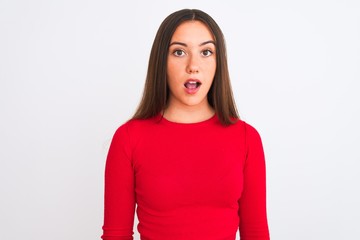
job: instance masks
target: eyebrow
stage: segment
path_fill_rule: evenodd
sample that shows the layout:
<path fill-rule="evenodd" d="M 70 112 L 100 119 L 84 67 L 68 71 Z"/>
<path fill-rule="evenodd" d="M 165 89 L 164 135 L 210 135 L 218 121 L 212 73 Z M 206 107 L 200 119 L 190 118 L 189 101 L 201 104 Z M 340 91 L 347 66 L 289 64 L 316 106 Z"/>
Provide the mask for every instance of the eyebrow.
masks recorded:
<path fill-rule="evenodd" d="M 170 43 L 169 47 L 170 46 L 175 45 L 181 45 L 185 47 L 189 46 L 188 45 L 182 42 L 176 42 L 177 41 Z M 198 45 L 201 46 L 211 43 L 214 45 L 216 45 L 214 41 L 212 40 L 208 40 L 210 41 L 206 41 Z"/>

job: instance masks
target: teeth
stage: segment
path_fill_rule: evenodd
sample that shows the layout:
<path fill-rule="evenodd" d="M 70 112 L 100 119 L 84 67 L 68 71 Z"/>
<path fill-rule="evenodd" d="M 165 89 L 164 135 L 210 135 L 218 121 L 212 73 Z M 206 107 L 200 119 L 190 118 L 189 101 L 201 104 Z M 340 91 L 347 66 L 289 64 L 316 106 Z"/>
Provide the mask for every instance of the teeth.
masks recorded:
<path fill-rule="evenodd" d="M 189 88 L 193 89 L 198 87 L 202 84 L 200 82 L 194 81 L 189 81 L 187 82 L 183 85 L 187 88 Z"/>

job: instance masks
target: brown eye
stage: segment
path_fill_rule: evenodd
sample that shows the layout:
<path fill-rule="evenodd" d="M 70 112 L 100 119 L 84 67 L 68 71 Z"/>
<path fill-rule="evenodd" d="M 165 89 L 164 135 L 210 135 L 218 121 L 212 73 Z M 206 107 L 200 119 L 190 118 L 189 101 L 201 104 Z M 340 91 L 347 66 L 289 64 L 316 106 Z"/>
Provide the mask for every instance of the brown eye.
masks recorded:
<path fill-rule="evenodd" d="M 213 53 L 211 50 L 208 49 L 201 52 L 201 54 L 202 56 L 207 57 L 211 56 Z"/>
<path fill-rule="evenodd" d="M 180 57 L 185 55 L 185 52 L 183 50 L 179 49 L 176 50 L 172 53 L 176 56 Z"/>

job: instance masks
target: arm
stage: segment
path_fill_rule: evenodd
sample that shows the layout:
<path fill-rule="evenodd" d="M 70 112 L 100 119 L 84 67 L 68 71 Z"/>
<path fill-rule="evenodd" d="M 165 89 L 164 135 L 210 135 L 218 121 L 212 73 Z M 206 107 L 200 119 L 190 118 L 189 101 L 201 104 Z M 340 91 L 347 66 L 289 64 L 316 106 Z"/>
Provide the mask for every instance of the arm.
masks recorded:
<path fill-rule="evenodd" d="M 239 210 L 240 222 L 239 227 L 241 240 L 269 240 L 269 233 L 267 221 L 266 206 L 266 186 L 265 163 L 264 153 L 260 136 L 256 130 L 252 126 L 245 124 L 246 148 L 247 153 L 243 171 L 243 190 L 241 198 L 239 201 Z"/>
<path fill-rule="evenodd" d="M 102 239 L 105 240 L 133 240 L 133 235 L 134 216 L 135 206 L 134 179 L 134 174 L 131 162 L 131 153 L 129 145 L 129 139 L 126 125 L 122 125 L 115 133 L 107 157 L 105 171 L 105 185 L 104 218 L 103 232 Z"/>

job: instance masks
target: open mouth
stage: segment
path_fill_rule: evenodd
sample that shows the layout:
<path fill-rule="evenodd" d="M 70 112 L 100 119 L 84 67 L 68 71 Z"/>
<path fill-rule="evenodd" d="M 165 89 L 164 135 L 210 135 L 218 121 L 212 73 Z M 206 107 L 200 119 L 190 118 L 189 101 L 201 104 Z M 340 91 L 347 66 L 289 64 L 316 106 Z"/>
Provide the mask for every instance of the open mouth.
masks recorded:
<path fill-rule="evenodd" d="M 201 82 L 197 80 L 189 80 L 183 85 L 188 89 L 196 89 L 201 86 Z"/>

